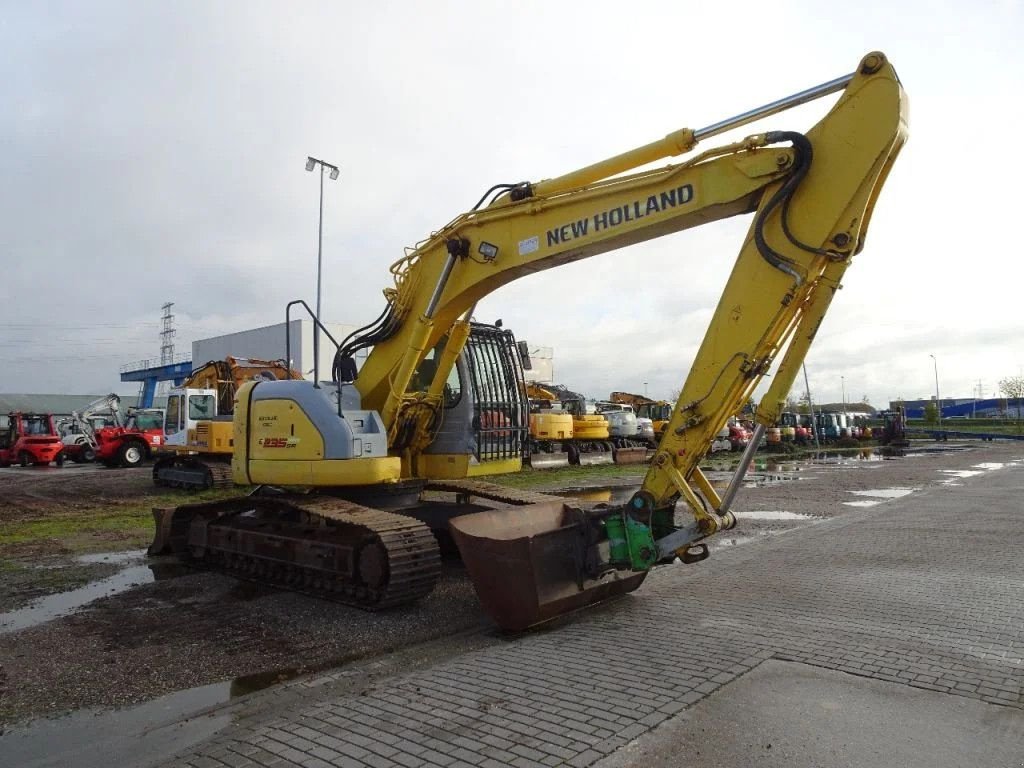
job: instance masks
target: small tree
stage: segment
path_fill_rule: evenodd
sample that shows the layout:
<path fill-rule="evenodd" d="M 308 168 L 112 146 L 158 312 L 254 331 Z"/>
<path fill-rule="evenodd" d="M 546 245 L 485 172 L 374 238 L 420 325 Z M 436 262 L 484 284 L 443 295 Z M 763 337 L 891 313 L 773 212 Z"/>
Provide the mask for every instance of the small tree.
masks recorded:
<path fill-rule="evenodd" d="M 998 382 L 999 390 L 1009 399 L 1017 399 L 1017 420 L 1021 421 L 1021 402 L 1024 397 L 1024 376 L 1017 376 L 1003 379 Z"/>
<path fill-rule="evenodd" d="M 938 406 L 934 401 L 930 401 L 924 404 L 924 419 L 926 423 L 938 425 Z"/>

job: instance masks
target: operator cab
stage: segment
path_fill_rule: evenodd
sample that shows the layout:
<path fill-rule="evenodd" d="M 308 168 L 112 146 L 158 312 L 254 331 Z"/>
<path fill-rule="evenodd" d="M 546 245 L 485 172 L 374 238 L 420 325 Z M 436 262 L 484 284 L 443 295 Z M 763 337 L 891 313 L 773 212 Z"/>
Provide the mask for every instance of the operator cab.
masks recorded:
<path fill-rule="evenodd" d="M 519 468 L 529 446 L 529 405 L 520 353 L 512 331 L 481 323 L 472 323 L 470 335 L 444 387 L 444 411 L 433 441 L 423 452 L 428 456 L 469 455 L 469 476 L 500 470 L 501 463 Z M 444 345 L 443 340 L 420 364 L 412 386 L 427 387 Z M 440 464 L 435 466 L 433 477 L 444 476 Z"/>
<path fill-rule="evenodd" d="M 166 409 L 163 416 L 163 425 L 165 437 L 165 445 L 169 447 L 178 446 L 184 447 L 189 441 L 190 431 L 194 436 L 198 421 L 211 421 L 217 417 L 217 389 L 181 389 L 171 390 L 168 397 Z M 143 418 L 137 413 L 136 418 Z M 139 426 L 142 430 L 148 428 Z"/>

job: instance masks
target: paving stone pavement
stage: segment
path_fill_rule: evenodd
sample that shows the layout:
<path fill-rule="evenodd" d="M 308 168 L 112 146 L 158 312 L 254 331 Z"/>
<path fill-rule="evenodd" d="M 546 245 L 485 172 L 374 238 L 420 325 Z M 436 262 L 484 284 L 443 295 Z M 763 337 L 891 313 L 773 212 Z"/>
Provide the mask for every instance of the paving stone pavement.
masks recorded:
<path fill-rule="evenodd" d="M 317 695 L 315 690 L 345 676 L 341 671 L 277 691 L 271 713 L 241 720 L 207 742 L 172 759 L 167 765 L 211 768 L 366 766 L 518 767 L 590 765 L 768 659 L 783 659 L 1023 709 L 1024 657 L 1024 571 L 1019 553 L 1024 550 L 1024 466 L 1018 463 L 956 486 L 935 486 L 905 498 L 722 552 L 696 566 L 658 568 L 636 594 L 545 629 L 514 638 L 490 640 L 477 649 L 378 681 L 368 687 L 338 695 Z"/>

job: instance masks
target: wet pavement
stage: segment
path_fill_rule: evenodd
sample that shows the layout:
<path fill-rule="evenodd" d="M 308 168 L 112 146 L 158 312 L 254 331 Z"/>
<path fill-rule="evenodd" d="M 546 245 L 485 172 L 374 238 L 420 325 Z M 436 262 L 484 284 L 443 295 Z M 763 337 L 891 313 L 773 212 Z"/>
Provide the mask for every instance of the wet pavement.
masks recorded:
<path fill-rule="evenodd" d="M 76 562 L 84 564 L 95 563 L 124 564 L 123 568 L 111 576 L 91 582 L 79 588 L 42 597 L 21 608 L 0 614 L 0 635 L 42 624 L 59 617 L 69 615 L 99 599 L 154 581 L 154 573 L 150 564 L 146 562 L 145 550 L 124 552 L 84 555 L 76 558 Z"/>
<path fill-rule="evenodd" d="M 692 707 L 598 763 L 596 768 L 675 768 L 683 764 L 705 768 L 825 766 L 832 768 L 960 768 L 967 766 L 1018 766 L 1021 761 L 1020 745 L 1024 742 L 1024 716 L 1016 709 L 795 663 L 769 660 Z"/>
<path fill-rule="evenodd" d="M 590 765 L 770 658 L 788 658 L 879 679 L 981 699 L 999 707 L 1020 706 L 1020 637 L 999 627 L 1021 625 L 1020 607 L 1009 604 L 1007 579 L 1020 578 L 1007 551 L 1019 545 L 1014 498 L 1023 488 L 1020 457 L 978 463 L 964 454 L 957 469 L 944 465 L 918 472 L 913 484 L 870 483 L 878 467 L 895 465 L 883 457 L 754 468 L 765 480 L 736 507 L 741 527 L 713 539 L 716 557 L 693 568 L 670 567 L 656 570 L 636 595 L 522 637 L 504 638 L 482 627 L 467 638 L 452 638 L 432 660 L 400 651 L 385 659 L 347 664 L 343 671 L 312 676 L 299 667 L 273 669 L 175 694 L 135 709 L 106 713 L 89 712 L 12 731 L 0 739 L 0 755 L 18 755 L 17 765 L 64 765 L 60 758 L 80 752 L 86 766 L 92 738 L 110 757 L 103 765 L 143 766 L 159 760 L 173 750 L 204 743 L 168 765 L 321 765 L 457 764 Z M 834 482 L 830 504 L 819 490 L 800 502 L 784 489 L 849 469 L 864 469 L 856 486 Z M 628 686 L 610 658 L 640 641 L 631 630 L 642 628 L 647 652 L 629 671 L 638 677 Z M 586 490 L 629 498 L 636 486 Z M 875 647 L 879 661 L 854 667 L 850 654 L 868 656 Z M 970 605 L 970 621 L 959 621 L 951 602 Z M 893 594 L 875 578 L 883 574 L 902 586 Z M 583 711 L 559 694 L 560 690 L 588 704 Z M 910 650 L 903 635 L 925 639 Z M 848 506 L 857 500 L 873 503 L 867 510 Z M 579 665 L 585 663 L 587 684 L 581 688 Z M 945 624 L 932 613 L 953 610 Z M 970 566 L 976 558 L 987 558 L 984 569 Z M 404 718 L 408 725 L 400 732 L 390 727 Z M 901 662 L 916 675 L 899 676 Z M 702 583 L 715 585 L 706 596 L 699 591 Z M 129 554 L 124 570 L 136 567 Z"/>
<path fill-rule="evenodd" d="M 56 768 L 67 766 L 78 768 L 124 768 L 149 765 L 158 760 L 160 755 L 179 750 L 185 745 L 198 743 L 230 724 L 230 714 L 214 707 L 230 700 L 231 683 L 225 682 L 173 693 L 136 707 L 111 711 L 85 710 L 57 719 L 43 720 L 5 734 L 0 741 L 0 765 L 21 768 Z"/>
<path fill-rule="evenodd" d="M 639 738 L 691 719 L 709 696 L 754 685 L 762 697 L 776 696 L 773 706 L 745 713 L 737 723 L 733 748 L 747 735 L 777 732 L 814 701 L 839 701 L 844 730 L 822 734 L 810 725 L 794 737 L 801 743 L 767 765 L 865 764 L 871 744 L 856 738 L 862 727 L 900 740 L 899 723 L 877 723 L 878 703 L 885 702 L 910 730 L 890 754 L 904 755 L 930 717 L 944 717 L 968 755 L 1024 755 L 1021 721 L 1024 650 L 1019 552 L 1024 540 L 1018 496 L 1024 491 L 1024 464 L 1018 458 L 949 487 L 937 468 L 935 481 L 910 494 L 818 520 L 748 546 L 725 549 L 699 566 L 657 568 L 641 590 L 616 602 L 566 618 L 539 631 L 507 638 L 495 636 L 476 649 L 451 648 L 448 659 L 361 680 L 357 669 L 328 674 L 268 690 L 234 713 L 234 722 L 200 747 L 182 752 L 166 765 L 199 767 L 289 765 L 585 766 L 637 746 Z M 763 687 L 768 661 L 812 667 L 817 694 L 806 697 L 806 686 Z M 707 738 L 699 755 L 671 745 L 667 765 L 750 764 L 730 761 L 726 743 Z M 807 743 L 826 734 L 846 743 L 845 763 Z M 952 752 L 935 764 L 957 764 Z M 715 720 L 729 722 L 727 705 Z"/>

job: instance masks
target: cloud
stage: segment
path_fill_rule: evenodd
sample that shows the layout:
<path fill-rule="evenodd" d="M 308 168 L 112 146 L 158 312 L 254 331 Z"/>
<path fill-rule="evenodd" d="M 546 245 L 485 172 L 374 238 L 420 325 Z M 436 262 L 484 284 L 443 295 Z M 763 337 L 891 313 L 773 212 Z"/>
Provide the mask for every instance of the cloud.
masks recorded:
<path fill-rule="evenodd" d="M 975 9 L 966 17 L 955 6 L 867 4 L 845 23 L 841 41 L 816 4 L 789 1 L 777 7 L 789 44 L 766 44 L 755 6 L 723 9 L 656 2 L 628 15 L 611 2 L 550 4 L 526 0 L 514 3 L 247 4 L 245 14 L 230 5 L 184 2 L 169 6 L 116 3 L 24 5 L 8 11 L 0 38 L 9 60 L 0 160 L 0 252 L 4 261 L 5 311 L 0 319 L 0 348 L 7 356 L 4 390 L 109 392 L 121 363 L 158 354 L 159 305 L 174 301 L 182 350 L 195 338 L 278 322 L 290 298 L 314 299 L 319 188 L 302 166 L 309 153 L 341 166 L 341 179 L 326 182 L 324 201 L 324 306 L 331 321 L 361 324 L 379 313 L 390 264 L 412 245 L 468 207 L 494 182 L 547 179 L 690 125 L 699 127 L 851 70 L 863 52 L 880 45 L 889 52 L 911 97 L 911 140 L 882 192 L 865 251 L 858 256 L 809 356 L 808 367 L 826 399 L 838 399 L 840 377 L 878 402 L 934 389 L 930 353 L 938 357 L 943 393 L 967 395 L 980 378 L 988 385 L 1020 369 L 1018 264 L 1004 231 L 1016 217 L 1015 156 L 987 149 L 1005 144 L 1006 127 L 1021 124 L 1021 101 L 1011 99 L 1021 67 L 1019 2 Z M 662 397 L 680 386 L 749 223 L 745 220 L 714 224 L 523 279 L 480 302 L 478 317 L 500 317 L 524 339 L 555 348 L 556 373 L 568 386 L 592 394 L 643 387 Z M 824 107 L 816 104 L 738 131 L 809 126 Z M 937 65 L 935 50 L 970 50 L 952 66 Z"/>

